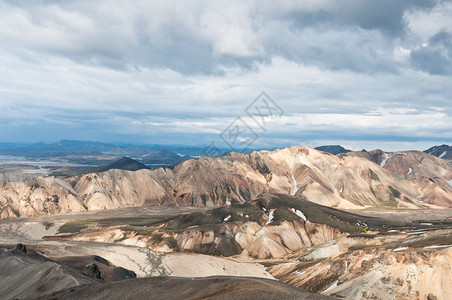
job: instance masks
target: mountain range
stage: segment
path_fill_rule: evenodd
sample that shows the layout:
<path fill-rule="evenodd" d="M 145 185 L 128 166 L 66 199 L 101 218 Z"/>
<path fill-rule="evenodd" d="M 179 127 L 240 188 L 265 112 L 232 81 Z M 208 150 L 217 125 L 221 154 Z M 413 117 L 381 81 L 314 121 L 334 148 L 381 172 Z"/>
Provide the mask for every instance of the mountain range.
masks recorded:
<path fill-rule="evenodd" d="M 81 155 L 94 154 L 105 154 L 138 158 L 153 153 L 162 149 L 180 154 L 180 156 L 199 156 L 204 153 L 206 146 L 161 145 L 156 144 L 148 145 L 126 145 L 105 143 L 88 141 L 66 140 L 62 140 L 54 143 L 47 144 L 42 142 L 30 144 L 10 143 L 0 143 L 0 155 L 9 155 L 29 157 L 39 157 L 41 158 L 48 157 Z M 218 153 L 228 153 L 227 149 L 219 149 Z"/>
<path fill-rule="evenodd" d="M 409 151 L 389 153 L 378 150 L 367 152 L 350 152 L 336 156 L 304 146 L 294 146 L 282 150 L 254 152 L 250 154 L 232 153 L 219 158 L 206 157 L 184 161 L 173 168 L 158 168 L 151 170 L 130 171 L 111 169 L 105 172 L 89 173 L 66 178 L 30 176 L 5 173 L 0 176 L 3 184 L 0 190 L 1 216 L 8 217 L 100 209 L 110 209 L 123 207 L 156 205 L 171 206 L 213 206 L 236 202 L 243 203 L 254 199 L 262 193 L 270 192 L 304 197 L 315 203 L 340 208 L 384 207 L 403 208 L 442 207 L 452 207 L 452 168 L 448 161 L 423 152 Z"/>

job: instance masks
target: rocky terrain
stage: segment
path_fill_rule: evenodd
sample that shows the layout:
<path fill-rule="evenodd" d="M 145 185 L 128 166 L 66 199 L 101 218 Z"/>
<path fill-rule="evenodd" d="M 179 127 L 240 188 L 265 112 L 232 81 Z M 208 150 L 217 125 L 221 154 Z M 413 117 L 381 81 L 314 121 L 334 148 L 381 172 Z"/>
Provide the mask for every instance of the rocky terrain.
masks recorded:
<path fill-rule="evenodd" d="M 232 153 L 220 158 L 207 157 L 185 161 L 174 168 L 162 168 L 136 171 L 112 170 L 67 178 L 31 176 L 6 173 L 0 175 L 0 210 L 2 218 L 105 209 L 113 209 L 122 207 L 159 205 L 168 206 L 216 206 L 231 203 L 244 203 L 254 199 L 260 194 L 270 192 L 304 197 L 310 201 L 332 207 L 349 209 L 367 207 L 418 208 L 430 207 L 452 206 L 452 167 L 446 161 L 425 153 L 413 151 L 394 153 L 384 153 L 380 151 L 364 152 L 353 152 L 336 156 L 304 146 L 295 146 L 282 150 L 254 152 L 249 154 Z"/>
<path fill-rule="evenodd" d="M 196 299 L 239 299 L 259 296 L 259 299 L 331 299 L 327 297 L 318 296 L 281 282 L 273 280 L 245 277 L 210 277 L 204 278 L 156 277 L 133 279 L 135 274 L 129 270 L 112 267 L 111 263 L 100 257 L 67 257 L 56 259 L 49 259 L 34 252 L 27 252 L 22 244 L 17 250 L 0 247 L 0 281 L 0 298 L 5 299 L 99 299 Z"/>
<path fill-rule="evenodd" d="M 451 299 L 451 287 L 451 235 L 452 231 L 449 229 L 432 232 L 418 230 L 407 233 L 402 233 L 396 230 L 391 234 L 373 236 L 349 236 L 348 239 L 354 239 L 353 244 L 345 251 L 331 255 L 316 257 L 310 261 L 296 260 L 292 256 L 292 261 L 280 264 L 274 264 L 268 270 L 272 275 L 281 280 L 299 287 L 303 287 L 312 292 L 322 292 L 343 299 Z"/>
<path fill-rule="evenodd" d="M 367 152 L 350 152 L 334 155 L 304 146 L 295 146 L 286 149 L 245 154 L 233 153 L 217 158 L 207 157 L 185 161 L 173 168 L 144 169 L 132 171 L 114 169 L 64 178 L 6 172 L 1 175 L 0 199 L 1 203 L 0 243 L 12 247 L 18 243 L 26 243 L 28 251 L 36 251 L 40 261 L 51 262 L 51 267 L 65 270 L 60 290 L 50 286 L 34 296 L 54 299 L 84 297 L 89 291 L 100 298 L 125 291 L 124 285 L 136 286 L 136 297 L 140 297 L 140 291 L 157 292 L 165 296 L 220 299 L 247 298 L 251 291 L 248 286 L 261 289 L 268 287 L 267 299 L 317 297 L 321 294 L 341 299 L 448 299 L 452 297 L 450 280 L 452 235 L 452 165 L 446 160 L 420 151 L 386 152 L 378 150 Z M 35 271 L 27 293 L 34 293 L 40 272 Z M 78 277 L 85 278 L 90 274 L 84 288 L 74 284 Z M 4 250 L 5 261 L 14 261 L 8 253 L 16 255 L 15 250 Z M 185 287 L 167 294 L 161 290 L 174 286 Z M 206 277 L 211 276 L 225 277 L 190 280 L 175 277 Z M 19 291 L 11 289 L 3 292 L 11 298 Z M 132 279 L 136 277 L 165 276 L 161 278 Z M 200 292 L 198 286 L 208 285 L 208 289 Z M 317 294 L 306 294 L 303 290 Z"/>
<path fill-rule="evenodd" d="M 95 282 L 94 278 L 86 277 L 70 268 L 64 268 L 60 265 L 38 254 L 34 253 L 28 254 L 22 250 L 0 248 L 0 297 L 3 299 L 33 298 L 63 289 L 79 285 L 89 284 Z"/>
<path fill-rule="evenodd" d="M 69 215 L 45 216 L 33 218 L 23 218 L 4 220 L 0 224 L 0 244 L 7 245 L 7 249 L 0 247 L 0 299 L 60 299 L 85 298 L 89 294 L 90 298 L 101 299 L 107 297 L 117 299 L 145 298 L 150 299 L 206 299 L 235 299 L 248 298 L 252 295 L 259 295 L 259 299 L 328 299 L 277 281 L 266 271 L 263 265 L 253 262 L 244 262 L 199 254 L 154 252 L 148 248 L 128 245 L 110 241 L 102 242 L 69 241 L 64 239 L 42 240 L 45 235 L 58 236 L 58 231 L 69 221 L 84 220 L 86 214 L 73 214 Z M 149 209 L 144 215 L 158 218 L 163 215 L 168 216 L 179 216 L 175 209 L 163 210 Z M 108 221 L 107 216 L 115 212 L 86 213 L 90 219 L 104 220 Z M 126 217 L 137 216 L 137 211 L 132 208 L 116 212 Z M 25 241 L 27 245 L 13 249 L 18 241 Z M 132 279 L 136 276 L 142 279 Z M 218 276 L 213 279 L 208 276 Z M 141 218 L 145 218 L 142 211 Z"/>
<path fill-rule="evenodd" d="M 197 278 L 188 279 L 184 278 L 166 277 L 144 278 L 107 284 L 93 284 L 85 286 L 68 289 L 47 295 L 37 299 L 113 299 L 153 299 L 157 300 L 176 299 L 216 299 L 220 300 L 251 299 L 262 299 L 315 300 L 317 299 L 322 300 L 335 299 L 331 297 L 313 294 L 304 291 L 278 281 L 252 278 L 230 277 L 219 277 Z"/>
<path fill-rule="evenodd" d="M 213 285 L 212 297 L 218 295 L 219 299 L 230 297 L 222 291 L 251 292 L 244 287 L 263 284 L 266 280 L 237 281 L 236 276 L 250 276 L 254 278 L 275 279 L 313 293 L 327 295 L 341 299 L 436 299 L 449 299 L 452 237 L 452 211 L 445 209 L 438 212 L 434 210 L 363 210 L 345 211 L 323 206 L 291 196 L 276 194 L 267 194 L 246 205 L 238 204 L 212 209 L 136 208 L 75 214 L 8 219 L 0 222 L 0 243 L 12 246 L 19 241 L 25 241 L 29 253 L 34 251 L 78 274 L 83 273 L 87 265 L 96 263 L 104 282 L 128 278 L 135 273 L 138 277 L 159 276 L 170 276 L 168 284 L 178 277 L 227 276 L 212 282 L 207 278 L 204 284 Z M 100 297 L 111 295 L 108 290 L 125 289 L 122 284 L 104 285 L 90 283 L 83 288 L 70 287 L 70 290 L 53 290 L 51 298 L 82 297 L 87 290 Z M 160 291 L 162 278 L 127 283 L 140 289 Z M 203 296 L 194 288 L 187 287 L 180 290 L 174 290 L 174 296 L 193 295 L 193 299 Z M 291 291 L 284 288 L 280 294 L 291 299 Z M 269 294 L 269 299 L 276 299 L 278 294 Z M 185 280 L 181 279 L 177 285 L 184 286 Z M 246 294 L 231 294 L 231 299 L 237 296 Z M 317 299 L 309 294 L 307 299 Z"/>
<path fill-rule="evenodd" d="M 378 150 L 367 152 L 355 152 L 346 155 L 354 155 L 366 158 L 374 162 L 399 177 L 409 181 L 416 185 L 422 192 L 421 194 L 416 197 L 417 201 L 434 205 L 450 207 L 451 203 L 452 183 L 451 177 L 452 175 L 452 165 L 449 161 L 418 151 L 410 151 L 386 153 Z"/>

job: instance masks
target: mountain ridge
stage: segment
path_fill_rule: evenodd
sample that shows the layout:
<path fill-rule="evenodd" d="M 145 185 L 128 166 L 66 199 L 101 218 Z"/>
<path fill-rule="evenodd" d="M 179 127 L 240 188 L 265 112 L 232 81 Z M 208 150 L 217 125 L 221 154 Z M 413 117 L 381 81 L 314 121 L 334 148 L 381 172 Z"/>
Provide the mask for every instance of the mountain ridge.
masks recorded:
<path fill-rule="evenodd" d="M 445 144 L 438 146 L 434 146 L 424 151 L 425 152 L 431 154 L 440 158 L 447 159 L 452 159 L 452 146 L 451 146 Z"/>
<path fill-rule="evenodd" d="M 99 209 L 111 209 L 120 207 L 161 205 L 168 206 L 213 206 L 224 205 L 232 202 L 243 203 L 255 199 L 259 194 L 269 192 L 305 197 L 310 201 L 320 204 L 340 208 L 380 207 L 409 208 L 452 206 L 452 169 L 446 161 L 422 152 L 399 152 L 395 155 L 376 150 L 369 152 L 351 152 L 337 156 L 316 150 L 306 146 L 293 146 L 283 149 L 254 152 L 250 154 L 232 153 L 219 158 L 205 157 L 185 161 L 173 168 L 157 168 L 153 170 L 140 170 L 136 171 L 110 170 L 105 172 L 84 174 L 64 179 L 52 177 L 24 177 L 18 182 L 3 176 L 3 186 L 0 191 L 1 214 L 2 218 L 8 217 Z M 397 161 L 404 165 L 404 174 L 397 173 Z M 421 161 L 429 161 L 429 167 L 422 169 Z M 409 164 L 416 164 L 409 175 Z"/>

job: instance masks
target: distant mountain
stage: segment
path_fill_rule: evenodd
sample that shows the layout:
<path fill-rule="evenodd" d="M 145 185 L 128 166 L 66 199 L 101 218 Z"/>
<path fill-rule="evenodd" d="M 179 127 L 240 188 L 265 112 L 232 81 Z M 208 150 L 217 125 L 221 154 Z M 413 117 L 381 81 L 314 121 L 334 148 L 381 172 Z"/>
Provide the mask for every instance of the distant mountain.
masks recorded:
<path fill-rule="evenodd" d="M 128 157 L 124 157 L 114 162 L 102 167 L 97 168 L 96 171 L 98 172 L 102 172 L 114 169 L 126 170 L 131 171 L 136 171 L 142 169 L 147 169 L 149 168 L 145 165 L 139 162 Z"/>
<path fill-rule="evenodd" d="M 343 153 L 353 152 L 350 150 L 346 149 L 343 147 L 339 145 L 328 145 L 324 146 L 320 146 L 315 148 L 315 149 L 335 155 Z"/>
<path fill-rule="evenodd" d="M 145 164 L 154 166 L 157 165 L 163 165 L 161 166 L 170 165 L 176 165 L 186 160 L 191 159 L 193 158 L 189 156 L 182 156 L 170 151 L 163 149 L 158 150 L 143 157 L 142 157 L 141 161 Z"/>
<path fill-rule="evenodd" d="M 37 158 L 58 157 L 79 156 L 84 155 L 95 156 L 103 155 L 126 156 L 134 158 L 140 158 L 158 150 L 162 149 L 181 154 L 186 156 L 197 157 L 212 155 L 208 148 L 204 146 L 165 145 L 142 145 L 138 146 L 130 145 L 120 145 L 90 141 L 62 140 L 58 142 L 49 144 L 41 143 L 32 143 L 28 144 L 18 143 L 0 143 L 0 155 L 7 155 Z M 227 149 L 216 149 L 215 156 L 223 156 L 231 151 Z M 253 148 L 248 151 L 252 152 Z"/>
<path fill-rule="evenodd" d="M 452 146 L 444 145 L 440 145 L 442 146 L 435 146 L 424 151 L 425 152 L 432 155 L 436 156 L 440 158 L 447 159 L 452 159 Z"/>

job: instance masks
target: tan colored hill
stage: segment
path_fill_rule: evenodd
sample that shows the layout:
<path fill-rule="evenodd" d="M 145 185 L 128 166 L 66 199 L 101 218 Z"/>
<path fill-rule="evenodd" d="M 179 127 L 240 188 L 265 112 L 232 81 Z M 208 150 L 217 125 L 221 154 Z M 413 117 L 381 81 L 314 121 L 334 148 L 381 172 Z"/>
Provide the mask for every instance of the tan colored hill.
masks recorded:
<path fill-rule="evenodd" d="M 429 154 L 424 152 L 416 151 L 390 152 L 384 152 L 379 150 L 375 150 L 367 153 L 361 152 L 348 153 L 347 156 L 361 156 L 380 165 L 381 167 L 402 178 L 410 181 L 420 189 L 422 193 L 416 197 L 419 201 L 440 206 L 451 207 L 452 203 L 452 164 L 448 161 Z"/>
<path fill-rule="evenodd" d="M 159 205 L 174 206 L 213 206 L 231 203 L 243 203 L 254 199 L 263 192 L 270 192 L 304 197 L 310 201 L 328 206 L 340 208 L 383 207 L 414 208 L 430 206 L 452 206 L 452 191 L 446 186 L 451 184 L 451 167 L 444 161 L 425 153 L 418 159 L 418 153 L 403 155 L 410 158 L 396 159 L 397 155 L 393 155 L 386 160 L 384 153 L 351 154 L 336 156 L 304 146 L 294 146 L 282 150 L 254 152 L 250 155 L 234 153 L 218 158 L 207 157 L 185 161 L 174 168 L 162 168 L 151 170 L 127 171 L 115 170 L 72 177 L 64 180 L 52 177 L 9 178 L 8 175 L 3 176 L 0 192 L 0 212 L 2 218 L 88 210 L 109 209 L 122 207 Z M 407 174 L 411 167 L 414 175 Z M 418 176 L 413 181 L 411 176 Z"/>

